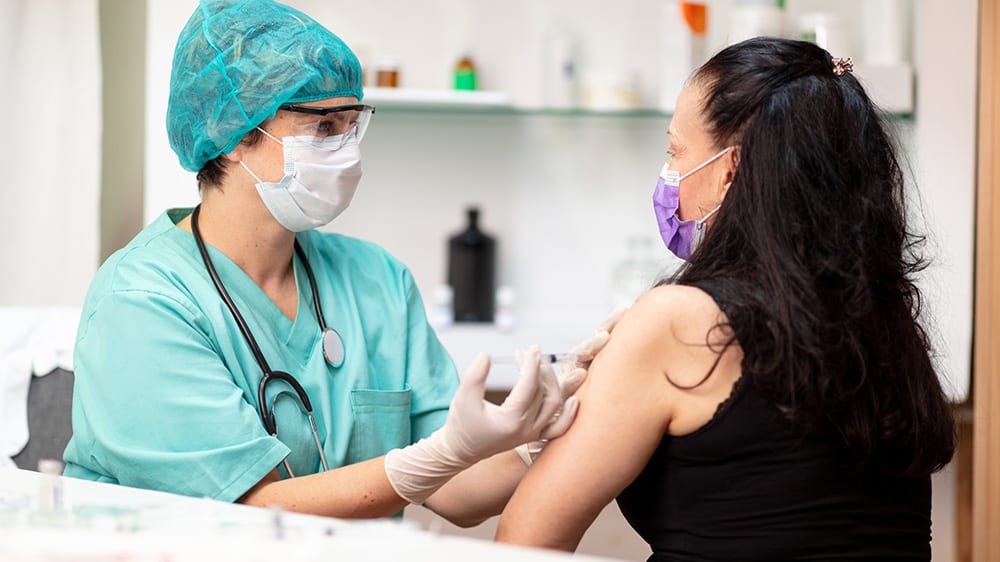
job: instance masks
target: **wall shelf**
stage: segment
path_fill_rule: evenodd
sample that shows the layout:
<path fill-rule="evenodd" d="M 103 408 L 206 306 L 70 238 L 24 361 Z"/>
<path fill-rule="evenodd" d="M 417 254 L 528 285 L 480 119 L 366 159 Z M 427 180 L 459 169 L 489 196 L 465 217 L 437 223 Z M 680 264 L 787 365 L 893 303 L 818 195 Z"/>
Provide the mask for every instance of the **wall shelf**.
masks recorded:
<path fill-rule="evenodd" d="M 371 87 L 365 89 L 364 102 L 375 106 L 378 112 L 433 113 L 461 113 L 556 116 L 575 117 L 607 116 L 612 117 L 669 118 L 671 113 L 655 109 L 645 108 L 614 110 L 601 110 L 581 108 L 529 108 L 513 106 L 504 92 L 492 91 L 468 91 Z"/>
<path fill-rule="evenodd" d="M 672 112 L 651 108 L 643 108 L 616 110 L 604 110 L 580 108 L 529 108 L 512 106 L 504 92 L 484 91 L 466 91 L 377 88 L 365 88 L 364 102 L 373 105 L 379 114 L 457 114 L 564 117 L 569 118 L 623 118 L 646 119 L 668 119 L 672 117 Z M 913 121 L 912 105 L 908 110 L 906 104 L 893 103 L 883 107 L 889 110 L 885 115 L 890 121 Z"/>
<path fill-rule="evenodd" d="M 490 91 L 431 90 L 419 89 L 391 88 L 371 87 L 365 89 L 364 102 L 376 106 L 377 110 L 390 109 L 418 110 L 422 109 L 443 110 L 491 111 L 510 109 L 510 103 L 506 94 L 502 92 Z"/>

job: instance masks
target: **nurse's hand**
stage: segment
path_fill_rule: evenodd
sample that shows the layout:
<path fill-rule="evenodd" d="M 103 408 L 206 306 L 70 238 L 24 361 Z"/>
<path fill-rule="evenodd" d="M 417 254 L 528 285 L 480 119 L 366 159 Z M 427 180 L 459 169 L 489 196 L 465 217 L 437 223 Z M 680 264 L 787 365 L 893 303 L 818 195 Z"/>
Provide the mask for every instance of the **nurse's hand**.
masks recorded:
<path fill-rule="evenodd" d="M 385 457 L 385 473 L 398 495 L 412 503 L 422 503 L 452 476 L 481 460 L 524 443 L 550 437 L 557 431 L 560 435 L 572 423 L 578 404 L 576 397 L 564 400 L 558 381 L 550 369 L 540 369 L 540 349 L 536 346 L 528 351 L 521 362 L 519 379 L 501 406 L 485 401 L 485 382 L 490 366 L 488 355 L 480 354 L 461 378 L 460 385 L 452 402 L 445 425 L 427 438 L 405 448 L 391 451 Z"/>
<path fill-rule="evenodd" d="M 488 357 L 479 355 L 465 374 L 449 410 L 449 415 L 444 429 L 450 446 L 458 457 L 473 462 L 529 441 L 554 437 L 550 428 L 557 413 L 567 409 L 562 425 L 569 426 L 576 409 L 576 398 L 566 407 L 558 380 L 549 365 L 541 365 L 539 347 L 535 346 L 519 355 L 519 379 L 501 406 L 484 400 L 486 378 L 490 367 Z"/>

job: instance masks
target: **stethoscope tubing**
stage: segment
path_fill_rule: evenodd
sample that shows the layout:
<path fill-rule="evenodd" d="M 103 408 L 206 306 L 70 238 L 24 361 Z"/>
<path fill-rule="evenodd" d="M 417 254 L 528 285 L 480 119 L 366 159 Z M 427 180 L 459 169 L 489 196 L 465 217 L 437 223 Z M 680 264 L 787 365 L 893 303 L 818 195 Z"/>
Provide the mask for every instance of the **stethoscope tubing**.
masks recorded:
<path fill-rule="evenodd" d="M 266 377 L 271 373 L 271 369 L 250 330 L 248 325 L 224 286 L 213 264 L 201 235 L 198 223 L 200 204 L 193 209 L 191 224 L 194 237 L 200 253 L 215 287 L 220 296 L 230 311 L 249 346 L 255 358 Z"/>
<path fill-rule="evenodd" d="M 314 418 L 311 402 L 303 387 L 293 376 L 286 372 L 272 370 L 267 362 L 246 321 L 226 289 L 214 266 L 200 232 L 198 220 L 201 205 L 197 205 L 192 213 L 191 220 L 192 231 L 198 248 L 210 277 L 220 296 L 230 311 L 261 369 L 263 376 L 258 386 L 258 400 L 262 422 L 270 435 L 277 437 L 277 427 L 266 401 L 266 389 L 268 384 L 275 380 L 283 380 L 292 387 L 305 409 L 324 470 L 329 470 Z M 303 264 L 310 282 L 317 319 L 323 334 L 332 329 L 326 327 L 321 308 L 318 289 L 313 272 L 303 249 L 296 239 L 294 243 L 295 250 Z M 294 477 L 286 458 L 283 463 L 290 477 Z"/>

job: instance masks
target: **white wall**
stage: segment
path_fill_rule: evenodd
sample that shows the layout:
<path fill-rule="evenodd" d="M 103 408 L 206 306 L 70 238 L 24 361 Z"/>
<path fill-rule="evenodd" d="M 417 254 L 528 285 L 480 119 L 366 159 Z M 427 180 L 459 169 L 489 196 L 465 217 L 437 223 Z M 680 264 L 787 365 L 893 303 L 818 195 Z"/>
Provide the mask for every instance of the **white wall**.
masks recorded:
<path fill-rule="evenodd" d="M 0 191 L 0 207 L 4 214 L 0 229 L 0 305 L 79 305 L 98 264 L 98 206 L 100 171 L 101 93 L 97 0 L 7 0 L 0 3 L 0 77 L 0 107 L 5 108 L 4 130 L 0 137 L 0 162 L 4 183 Z"/>
<path fill-rule="evenodd" d="M 938 348 L 948 390 L 956 402 L 969 396 L 971 381 L 974 254 L 978 69 L 978 1 L 920 0 L 915 19 L 914 53 L 918 71 L 916 106 L 916 136 L 912 153 L 929 243 L 928 249 L 933 260 L 922 285 L 928 303 L 928 327 Z"/>

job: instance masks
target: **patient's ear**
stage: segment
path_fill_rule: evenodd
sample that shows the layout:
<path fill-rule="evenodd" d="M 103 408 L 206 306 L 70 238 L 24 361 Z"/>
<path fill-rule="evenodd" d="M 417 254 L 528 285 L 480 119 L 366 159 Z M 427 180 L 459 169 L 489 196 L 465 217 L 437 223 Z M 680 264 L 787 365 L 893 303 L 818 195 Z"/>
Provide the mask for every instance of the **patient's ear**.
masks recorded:
<path fill-rule="evenodd" d="M 721 178 L 718 196 L 720 201 L 727 195 L 733 181 L 739 163 L 740 153 L 740 145 L 735 145 L 722 159 L 725 168 Z"/>

